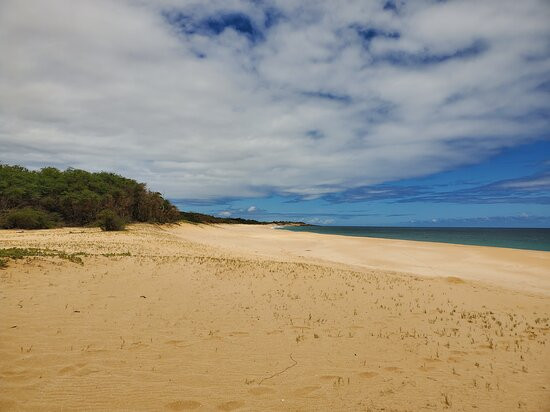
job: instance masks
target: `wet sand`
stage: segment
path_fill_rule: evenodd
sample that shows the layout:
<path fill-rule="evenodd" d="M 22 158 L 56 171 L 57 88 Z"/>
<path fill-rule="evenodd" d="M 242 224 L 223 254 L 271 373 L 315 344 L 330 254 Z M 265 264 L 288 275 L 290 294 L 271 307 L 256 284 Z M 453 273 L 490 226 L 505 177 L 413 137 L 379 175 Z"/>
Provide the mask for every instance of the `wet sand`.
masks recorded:
<path fill-rule="evenodd" d="M 547 340 L 550 329 L 550 253 L 393 240 L 342 237 L 272 230 L 269 226 L 202 226 L 185 224 L 169 226 L 133 225 L 126 232 L 104 233 L 94 229 L 69 228 L 43 231 L 0 231 L 0 247 L 34 247 L 85 253 L 82 265 L 53 257 L 36 257 L 10 262 L 0 276 L 0 410 L 446 410 L 550 410 L 550 345 Z"/>

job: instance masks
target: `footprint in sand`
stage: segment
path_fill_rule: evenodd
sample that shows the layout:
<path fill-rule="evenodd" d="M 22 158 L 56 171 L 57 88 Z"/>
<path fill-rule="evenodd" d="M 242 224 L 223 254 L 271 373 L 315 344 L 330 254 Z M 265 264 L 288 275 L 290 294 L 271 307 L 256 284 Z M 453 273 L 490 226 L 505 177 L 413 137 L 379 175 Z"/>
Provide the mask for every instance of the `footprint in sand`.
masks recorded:
<path fill-rule="evenodd" d="M 320 377 L 321 380 L 330 381 L 341 379 L 342 379 L 342 377 L 334 375 L 324 375 Z"/>
<path fill-rule="evenodd" d="M 76 369 L 72 366 L 68 366 L 63 368 L 58 371 L 58 375 L 65 375 L 73 372 Z"/>
<path fill-rule="evenodd" d="M 239 336 L 244 337 L 249 335 L 249 333 L 248 332 L 234 331 L 229 333 L 229 336 Z"/>
<path fill-rule="evenodd" d="M 230 411 L 238 409 L 244 406 L 246 402 L 238 401 L 228 401 L 218 405 L 218 409 L 221 410 L 226 411 Z"/>
<path fill-rule="evenodd" d="M 464 280 L 458 277 L 451 276 L 446 278 L 447 282 L 454 284 L 464 284 L 465 282 Z"/>
<path fill-rule="evenodd" d="M 185 344 L 185 341 L 181 340 L 170 340 L 163 343 L 165 343 L 165 344 L 177 347 L 179 348 L 189 346 Z"/>
<path fill-rule="evenodd" d="M 148 345 L 141 342 L 135 342 L 137 343 L 132 343 L 129 349 L 132 350 L 140 349 L 148 347 Z"/>
<path fill-rule="evenodd" d="M 375 372 L 365 371 L 367 372 L 363 372 L 359 373 L 359 376 L 363 378 L 372 378 L 378 375 L 379 374 Z"/>
<path fill-rule="evenodd" d="M 321 388 L 320 386 L 316 385 L 314 386 L 308 386 L 298 389 L 294 391 L 294 394 L 298 396 L 304 396 L 308 395 L 313 392 Z"/>
<path fill-rule="evenodd" d="M 75 372 L 75 375 L 80 377 L 89 375 L 91 374 L 101 372 L 98 370 L 96 370 L 88 368 L 84 368 Z"/>
<path fill-rule="evenodd" d="M 171 410 L 177 411 L 186 410 L 191 410 L 196 409 L 202 406 L 200 402 L 189 400 L 185 401 L 179 400 L 166 404 L 165 407 Z"/>
<path fill-rule="evenodd" d="M 273 393 L 275 392 L 272 388 L 264 387 L 254 387 L 249 390 L 249 393 L 259 396 L 262 395 Z"/>
<path fill-rule="evenodd" d="M 400 368 L 396 367 L 386 367 L 384 368 L 386 371 L 393 372 L 397 372 L 401 370 Z"/>
<path fill-rule="evenodd" d="M 73 366 L 67 366 L 63 368 L 58 371 L 58 375 L 69 375 L 80 376 L 80 377 L 89 375 L 95 373 L 100 372 L 99 370 L 95 369 L 87 368 L 85 363 L 80 363 Z"/>

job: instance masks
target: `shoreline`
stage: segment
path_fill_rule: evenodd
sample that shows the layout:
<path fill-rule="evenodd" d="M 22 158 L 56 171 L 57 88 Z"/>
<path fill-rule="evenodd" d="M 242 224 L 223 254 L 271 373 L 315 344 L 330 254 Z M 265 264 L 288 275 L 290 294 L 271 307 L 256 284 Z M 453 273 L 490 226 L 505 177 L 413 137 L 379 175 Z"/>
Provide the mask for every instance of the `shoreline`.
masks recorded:
<path fill-rule="evenodd" d="M 469 243 L 462 243 L 458 241 L 447 241 L 418 239 L 409 239 L 397 237 L 389 237 L 370 235 L 359 235 L 335 233 L 326 233 L 314 231 L 285 229 L 285 226 L 278 226 L 273 229 L 286 230 L 293 232 L 304 233 L 302 232 L 335 236 L 354 237 L 380 239 L 401 240 L 415 242 L 436 243 L 467 246 L 488 247 L 508 249 L 533 251 L 550 252 L 550 249 L 519 247 Z M 389 229 L 433 230 L 435 231 L 442 230 L 461 230 L 465 229 L 470 230 L 500 229 L 514 231 L 528 230 L 545 231 L 550 230 L 550 228 L 488 228 L 474 227 L 470 228 L 454 227 L 380 227 L 374 226 L 370 227 L 362 226 L 337 226 L 344 228 L 356 228 Z M 316 226 L 322 228 L 329 228 L 329 226 Z"/>
<path fill-rule="evenodd" d="M 550 297 L 550 252 L 543 251 L 410 240 L 324 234 L 312 232 L 277 230 L 274 226 L 252 225 L 200 225 L 194 230 L 186 230 L 184 234 L 176 229 L 173 233 L 188 239 L 237 252 L 246 253 L 256 250 L 261 254 L 282 258 L 289 256 L 300 259 L 319 259 L 324 261 L 377 270 L 383 270 L 420 276 L 447 277 L 457 277 L 472 281 L 476 281 L 510 289 L 543 294 Z M 241 246 L 233 246 L 232 232 L 237 234 Z"/>

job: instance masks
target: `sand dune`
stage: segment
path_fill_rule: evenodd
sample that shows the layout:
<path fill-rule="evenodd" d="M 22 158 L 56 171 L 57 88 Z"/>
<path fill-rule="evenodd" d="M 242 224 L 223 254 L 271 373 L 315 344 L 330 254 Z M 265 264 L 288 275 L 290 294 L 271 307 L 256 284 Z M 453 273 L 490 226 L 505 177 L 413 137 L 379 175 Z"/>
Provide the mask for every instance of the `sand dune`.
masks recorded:
<path fill-rule="evenodd" d="M 104 233 L 94 229 L 66 229 L 26 232 L 0 231 L 0 247 L 36 247 L 87 253 L 81 265 L 52 257 L 39 257 L 10 262 L 7 269 L 0 271 L 0 410 L 444 410 L 550 410 L 550 348 L 549 253 L 374 239 L 353 239 L 273 230 L 264 226 L 162 226 L 136 225 L 122 233 Z"/>

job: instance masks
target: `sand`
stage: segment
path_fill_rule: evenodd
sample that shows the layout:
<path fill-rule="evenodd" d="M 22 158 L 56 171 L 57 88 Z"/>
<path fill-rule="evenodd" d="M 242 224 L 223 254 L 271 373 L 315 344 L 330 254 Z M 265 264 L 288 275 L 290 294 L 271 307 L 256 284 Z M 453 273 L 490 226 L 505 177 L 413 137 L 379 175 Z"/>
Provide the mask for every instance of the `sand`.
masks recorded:
<path fill-rule="evenodd" d="M 85 253 L 82 265 L 54 257 L 35 257 L 11 262 L 0 274 L 0 410 L 332 410 L 411 411 L 422 410 L 535 411 L 550 410 L 550 253 L 393 240 L 342 237 L 274 230 L 267 226 L 206 226 L 185 224 L 168 226 L 134 225 L 124 232 L 104 233 L 96 229 L 69 228 L 43 231 L 0 231 L 0 247 L 35 247 Z"/>

